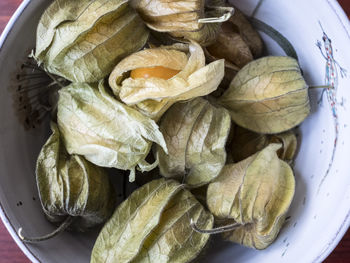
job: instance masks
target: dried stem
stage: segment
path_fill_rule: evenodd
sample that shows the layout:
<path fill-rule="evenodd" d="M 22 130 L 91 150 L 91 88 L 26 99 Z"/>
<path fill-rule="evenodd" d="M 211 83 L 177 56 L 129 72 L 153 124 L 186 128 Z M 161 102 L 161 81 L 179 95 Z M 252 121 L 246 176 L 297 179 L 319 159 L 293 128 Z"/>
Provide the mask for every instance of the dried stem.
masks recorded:
<path fill-rule="evenodd" d="M 232 224 L 224 226 L 211 229 L 207 230 L 203 229 L 200 229 L 193 220 L 192 218 L 190 224 L 193 230 L 199 233 L 204 234 L 218 234 L 226 232 L 229 232 L 234 230 L 241 226 L 241 224 L 237 223 Z"/>
<path fill-rule="evenodd" d="M 309 86 L 309 89 L 333 89 L 333 87 L 329 85 L 323 85 L 319 86 Z"/>
<path fill-rule="evenodd" d="M 202 24 L 209 23 L 220 23 L 225 22 L 231 18 L 231 17 L 234 13 L 234 8 L 232 7 L 214 7 L 208 6 L 208 8 L 217 10 L 226 12 L 221 16 L 219 17 L 203 18 L 198 20 L 198 23 L 204 23 Z"/>
<path fill-rule="evenodd" d="M 48 72 L 45 73 L 56 83 L 56 84 L 62 88 L 65 86 L 53 75 Z"/>
<path fill-rule="evenodd" d="M 50 233 L 46 235 L 39 237 L 35 237 L 29 238 L 22 235 L 22 228 L 19 228 L 18 232 L 18 236 L 19 236 L 21 240 L 27 243 L 34 243 L 44 241 L 52 238 L 56 236 L 64 231 L 74 222 L 75 218 L 76 217 L 68 216 L 57 229 Z"/>

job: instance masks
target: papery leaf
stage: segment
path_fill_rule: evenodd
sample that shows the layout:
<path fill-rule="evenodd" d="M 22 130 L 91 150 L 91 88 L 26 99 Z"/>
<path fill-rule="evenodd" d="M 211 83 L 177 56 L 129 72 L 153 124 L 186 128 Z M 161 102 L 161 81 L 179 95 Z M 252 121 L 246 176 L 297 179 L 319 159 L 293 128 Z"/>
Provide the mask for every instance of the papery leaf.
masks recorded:
<path fill-rule="evenodd" d="M 104 87 L 103 82 L 98 85 L 96 84 L 91 85 L 75 83 L 60 90 L 59 94 L 58 111 L 58 123 L 64 139 L 65 144 L 69 153 L 84 155 L 86 159 L 97 165 L 105 167 L 112 167 L 120 169 L 133 171 L 139 163 L 144 164 L 144 160 L 150 150 L 152 142 L 158 143 L 167 151 L 166 144 L 157 124 L 137 111 L 116 100 Z"/>
<path fill-rule="evenodd" d="M 187 144 L 186 159 L 186 170 L 189 171 L 186 176 L 186 183 L 194 186 L 203 185 L 213 180 L 218 175 L 225 164 L 226 156 L 225 146 L 230 128 L 231 122 L 229 115 L 223 108 L 217 108 L 211 107 L 201 114 L 197 120 L 194 127 L 193 127 L 191 135 Z"/>

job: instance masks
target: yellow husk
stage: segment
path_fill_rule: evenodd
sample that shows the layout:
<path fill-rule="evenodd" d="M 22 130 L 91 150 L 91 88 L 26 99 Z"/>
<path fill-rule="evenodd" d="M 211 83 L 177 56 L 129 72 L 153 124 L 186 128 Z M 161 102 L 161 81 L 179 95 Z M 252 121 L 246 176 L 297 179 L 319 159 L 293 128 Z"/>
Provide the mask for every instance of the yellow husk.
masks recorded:
<path fill-rule="evenodd" d="M 204 96 L 216 90 L 224 75 L 224 60 L 219 60 L 206 65 L 204 53 L 201 47 L 197 43 L 193 42 L 188 46 L 189 55 L 183 52 L 183 45 L 174 45 L 170 47 L 163 47 L 145 50 L 135 53 L 121 61 L 114 69 L 109 78 L 109 83 L 114 93 L 122 101 L 128 105 L 132 105 L 137 109 L 147 116 L 157 120 L 169 107 L 177 101 L 182 101 L 191 99 L 200 96 Z M 133 69 L 149 67 L 155 66 L 161 66 L 177 70 L 181 70 L 177 75 L 167 80 L 157 78 L 141 79 L 133 79 L 129 77 L 124 78 Z"/>

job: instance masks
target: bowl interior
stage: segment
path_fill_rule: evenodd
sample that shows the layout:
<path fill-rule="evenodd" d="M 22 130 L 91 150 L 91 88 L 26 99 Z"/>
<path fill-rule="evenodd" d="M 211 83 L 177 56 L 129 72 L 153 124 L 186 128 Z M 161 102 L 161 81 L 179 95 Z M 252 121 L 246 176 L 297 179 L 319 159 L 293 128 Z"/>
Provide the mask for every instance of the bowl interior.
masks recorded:
<path fill-rule="evenodd" d="M 336 91 L 335 100 L 323 93 L 322 100 L 318 103 L 322 90 L 310 89 L 312 112 L 308 118 L 299 128 L 299 150 L 294 167 L 296 182 L 296 194 L 289 213 L 290 219 L 286 224 L 274 244 L 264 251 L 256 251 L 213 238 L 205 256 L 205 262 L 296 262 L 318 262 L 328 255 L 347 228 L 350 206 L 350 178 L 348 174 L 350 163 L 347 159 L 350 154 L 350 135 L 349 131 L 350 116 L 346 111 L 350 107 L 347 103 L 350 99 L 349 78 L 342 76 L 342 68 L 350 70 L 350 54 L 348 50 L 350 43 L 349 25 L 335 1 L 318 0 L 302 1 L 244 0 L 233 0 L 235 4 L 248 15 L 252 15 L 268 24 L 283 34 L 293 45 L 297 52 L 306 80 L 310 86 L 325 85 L 330 68 L 334 75 L 330 78 L 335 81 Z M 97 232 L 79 234 L 67 232 L 51 240 L 34 245 L 21 243 L 15 232 L 21 226 L 27 235 L 34 236 L 50 232 L 55 228 L 43 217 L 35 181 L 35 164 L 38 153 L 49 135 L 49 123 L 45 122 L 35 128 L 25 129 L 19 120 L 18 113 L 15 109 L 18 97 L 18 76 L 21 72 L 21 66 L 35 45 L 35 34 L 36 26 L 41 14 L 49 2 L 44 0 L 30 1 L 12 27 L 0 51 L 0 78 L 2 82 L 0 90 L 0 117 L 2 121 L 0 128 L 0 201 L 3 212 L 2 218 L 16 241 L 32 261 L 56 263 L 61 262 L 73 263 L 88 262 Z M 262 33 L 270 55 L 284 55 L 283 51 L 269 36 Z M 115 175 L 115 185 L 121 192 L 121 176 Z M 335 154 L 331 155 L 337 139 Z M 329 60 L 327 65 L 327 54 L 331 56 Z M 334 117 L 335 113 L 338 119 L 336 124 Z M 320 40 L 320 48 L 315 44 Z M 334 53 L 328 53 L 331 47 Z"/>

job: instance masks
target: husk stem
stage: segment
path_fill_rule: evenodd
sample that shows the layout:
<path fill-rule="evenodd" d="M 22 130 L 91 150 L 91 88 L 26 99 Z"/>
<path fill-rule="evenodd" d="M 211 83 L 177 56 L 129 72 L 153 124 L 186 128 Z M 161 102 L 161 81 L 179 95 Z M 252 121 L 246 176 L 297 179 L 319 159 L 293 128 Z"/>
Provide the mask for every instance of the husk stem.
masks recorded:
<path fill-rule="evenodd" d="M 211 6 L 207 6 L 207 8 L 225 12 L 222 16 L 218 17 L 215 17 L 198 19 L 198 23 L 203 23 L 201 24 L 210 23 L 220 23 L 225 22 L 231 18 L 231 17 L 234 13 L 235 9 L 232 7 L 221 7 Z"/>
<path fill-rule="evenodd" d="M 63 232 L 73 223 L 76 218 L 77 217 L 68 216 L 61 224 L 59 227 L 52 232 L 46 235 L 39 237 L 26 237 L 22 235 L 22 227 L 18 229 L 18 235 L 23 242 L 30 243 L 35 243 L 43 241 L 45 241 L 54 237 Z"/>
<path fill-rule="evenodd" d="M 194 219 L 191 219 L 190 224 L 193 230 L 199 233 L 204 234 L 209 234 L 211 235 L 215 234 L 219 234 L 233 231 L 242 226 L 242 224 L 236 223 L 230 224 L 223 226 L 207 230 L 205 229 L 200 229 L 193 220 Z M 285 220 L 284 224 L 288 223 L 290 221 L 290 217 L 287 217 Z"/>
<path fill-rule="evenodd" d="M 328 85 L 323 85 L 319 86 L 309 86 L 309 89 L 333 89 L 333 87 Z"/>
<path fill-rule="evenodd" d="M 224 226 L 211 229 L 207 230 L 203 229 L 201 229 L 197 226 L 193 220 L 192 218 L 190 224 L 193 230 L 199 233 L 204 234 L 210 234 L 210 235 L 214 234 L 218 234 L 226 232 L 229 232 L 234 230 L 243 225 L 240 224 L 238 223 L 231 224 Z"/>

